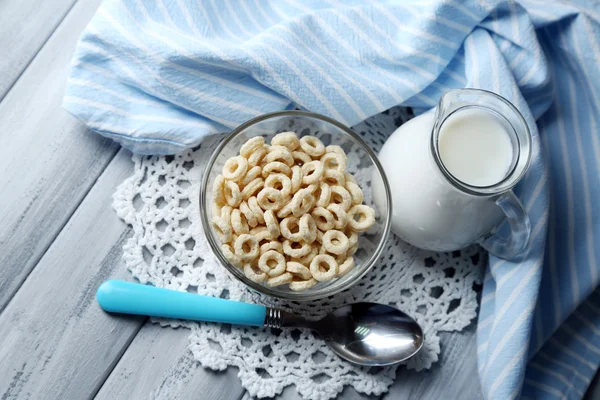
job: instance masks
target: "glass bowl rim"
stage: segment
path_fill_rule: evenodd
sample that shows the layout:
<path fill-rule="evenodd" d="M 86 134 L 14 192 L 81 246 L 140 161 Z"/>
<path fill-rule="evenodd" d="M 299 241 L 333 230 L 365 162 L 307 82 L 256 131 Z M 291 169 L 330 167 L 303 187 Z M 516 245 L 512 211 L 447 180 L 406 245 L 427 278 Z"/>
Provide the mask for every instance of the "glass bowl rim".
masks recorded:
<path fill-rule="evenodd" d="M 204 170 L 199 197 L 200 216 L 204 232 L 212 252 L 226 269 L 231 274 L 248 287 L 264 295 L 287 300 L 306 301 L 321 299 L 334 295 L 351 287 L 363 277 L 372 268 L 379 257 L 388 238 L 391 225 L 392 208 L 390 187 L 385 173 L 375 153 L 364 141 L 361 137 L 345 125 L 334 119 L 317 113 L 294 110 L 288 110 L 263 114 L 243 123 L 233 130 L 216 148 Z M 358 274 L 335 287 L 328 286 L 314 291 L 309 290 L 302 292 L 282 292 L 253 281 L 246 277 L 242 270 L 232 265 L 225 257 L 221 250 L 219 241 L 213 234 L 208 216 L 206 193 L 211 170 L 225 146 L 246 129 L 268 119 L 288 116 L 306 117 L 321 120 L 337 127 L 352 137 L 362 148 L 368 154 L 379 173 L 382 179 L 387 202 L 386 212 L 387 214 L 383 226 L 382 236 L 375 250 L 363 265 L 362 270 Z"/>

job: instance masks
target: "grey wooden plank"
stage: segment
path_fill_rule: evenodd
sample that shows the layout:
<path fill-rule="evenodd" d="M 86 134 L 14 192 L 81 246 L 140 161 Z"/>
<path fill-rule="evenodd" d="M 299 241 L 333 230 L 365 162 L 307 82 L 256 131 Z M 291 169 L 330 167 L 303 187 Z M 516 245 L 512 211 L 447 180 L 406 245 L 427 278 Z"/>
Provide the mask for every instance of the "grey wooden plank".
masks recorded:
<path fill-rule="evenodd" d="M 224 371 L 217 372 L 203 368 L 193 357 L 188 348 L 189 330 L 183 328 L 177 329 L 166 328 L 147 322 L 132 342 L 96 396 L 95 400 L 142 399 L 151 398 L 157 400 L 175 399 L 182 400 L 190 399 L 237 400 L 245 393 L 238 378 L 236 368 L 228 368 Z"/>
<path fill-rule="evenodd" d="M 0 59 L 0 100 L 2 99 L 67 13 L 76 0 L 2 0 L 0 4 L 0 48 L 2 52 Z"/>
<path fill-rule="evenodd" d="M 14 86 L 0 104 L 0 219 L 2 225 L 0 239 L 0 312 L 24 280 L 77 207 L 97 178 L 117 152 L 118 146 L 107 139 L 91 134 L 84 126 L 61 107 L 61 103 L 69 64 L 78 36 L 97 8 L 101 0 L 81 0 L 72 9 Z M 46 1 L 40 8 L 44 10 L 54 3 Z M 7 18 L 2 12 L 5 2 L 0 2 L 0 16 Z M 5 29 L 0 21 L 0 30 Z"/>
<path fill-rule="evenodd" d="M 118 218 L 110 206 L 116 186 L 133 172 L 129 153 L 122 150 L 104 172 L 56 239 L 0 316 L 0 399 L 87 399 L 93 397 L 146 319 L 141 317 L 109 316 L 100 309 L 95 298 L 96 289 L 105 279 L 123 279 L 130 276 L 122 261 L 122 247 L 131 230 Z"/>

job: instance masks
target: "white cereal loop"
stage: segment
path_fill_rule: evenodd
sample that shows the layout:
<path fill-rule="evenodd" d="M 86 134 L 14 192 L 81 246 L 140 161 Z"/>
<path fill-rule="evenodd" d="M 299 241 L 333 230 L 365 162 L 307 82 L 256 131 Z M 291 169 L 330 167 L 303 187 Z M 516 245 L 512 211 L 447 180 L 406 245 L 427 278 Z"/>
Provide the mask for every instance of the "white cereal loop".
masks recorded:
<path fill-rule="evenodd" d="M 226 206 L 228 205 L 221 207 L 220 217 L 229 222 L 231 221 L 231 214 L 233 210 L 234 209 L 230 206 Z"/>
<path fill-rule="evenodd" d="M 267 286 L 273 287 L 285 284 L 291 283 L 293 280 L 293 275 L 290 273 L 286 272 L 278 276 L 270 278 L 268 278 L 266 282 Z"/>
<path fill-rule="evenodd" d="M 227 243 L 231 241 L 233 232 L 231 225 L 229 220 L 226 220 L 220 217 L 212 217 L 212 224 L 215 231 L 219 238 L 222 243 Z"/>
<path fill-rule="evenodd" d="M 261 136 L 258 136 L 251 138 L 244 143 L 241 147 L 240 150 L 240 155 L 246 158 L 248 158 L 255 150 L 264 146 L 264 138 Z"/>
<path fill-rule="evenodd" d="M 285 217 L 280 223 L 280 227 L 281 235 L 285 238 L 294 241 L 298 241 L 303 240 L 303 236 L 300 230 L 299 219 L 295 217 Z"/>
<path fill-rule="evenodd" d="M 290 167 L 282 162 L 278 161 L 275 161 L 268 163 L 264 166 L 262 170 L 262 174 L 263 178 L 267 178 L 269 175 L 281 173 L 289 177 L 291 176 L 292 172 Z"/>
<path fill-rule="evenodd" d="M 213 200 L 215 204 L 219 207 L 225 205 L 224 189 L 225 177 L 224 179 L 223 175 L 218 175 L 215 179 L 213 185 Z"/>
<path fill-rule="evenodd" d="M 346 212 L 351 207 L 352 203 L 352 198 L 350 194 L 344 187 L 340 186 L 332 186 L 331 189 L 331 204 L 339 204 Z"/>
<path fill-rule="evenodd" d="M 240 181 L 240 185 L 243 187 L 255 179 L 261 176 L 261 168 L 258 166 L 254 166 L 248 170 L 245 175 Z"/>
<path fill-rule="evenodd" d="M 266 145 L 261 147 L 257 148 L 252 152 L 248 158 L 248 163 L 250 167 L 258 166 L 267 154 L 268 152 Z"/>
<path fill-rule="evenodd" d="M 273 188 L 264 188 L 257 194 L 257 199 L 258 203 L 263 210 L 279 210 L 283 205 L 284 197 L 281 191 L 277 190 Z"/>
<path fill-rule="evenodd" d="M 350 230 L 351 231 L 346 231 L 345 233 L 349 240 L 349 247 L 352 248 L 353 246 L 357 246 L 358 242 L 358 236 L 357 232 Z"/>
<path fill-rule="evenodd" d="M 334 186 L 345 186 L 345 175 L 342 173 L 336 170 L 328 169 L 329 170 L 324 170 L 323 175 L 323 181 L 333 187 Z"/>
<path fill-rule="evenodd" d="M 319 186 L 314 193 L 314 195 L 316 199 L 316 204 L 314 204 L 318 207 L 326 207 L 330 204 L 331 192 L 330 186 L 326 183 L 322 182 Z"/>
<path fill-rule="evenodd" d="M 288 150 L 293 151 L 297 149 L 300 145 L 299 140 L 297 136 L 294 132 L 283 132 L 274 136 L 270 143 L 273 145 L 279 145 L 288 148 Z"/>
<path fill-rule="evenodd" d="M 294 165 L 291 169 L 291 190 L 292 194 L 296 193 L 300 188 L 302 181 L 303 175 L 301 167 L 297 165 Z"/>
<path fill-rule="evenodd" d="M 242 262 L 240 258 L 233 252 L 233 250 L 230 245 L 224 243 L 221 247 L 222 252 L 226 259 L 234 266 L 238 268 L 242 268 Z"/>
<path fill-rule="evenodd" d="M 312 216 L 318 229 L 322 231 L 326 231 L 334 228 L 335 224 L 335 220 L 331 212 L 323 207 L 316 207 L 312 212 Z"/>
<path fill-rule="evenodd" d="M 346 178 L 346 185 L 345 187 L 349 193 L 351 197 L 351 200 L 353 205 L 357 205 L 362 204 L 363 200 L 363 193 L 359 186 L 355 183 L 347 180 Z"/>
<path fill-rule="evenodd" d="M 295 193 L 290 204 L 291 204 L 292 214 L 297 217 L 303 215 L 311 210 L 314 204 L 314 197 L 311 193 L 311 188 L 304 188 Z"/>
<path fill-rule="evenodd" d="M 282 173 L 276 173 L 268 176 L 265 181 L 264 187 L 270 187 L 280 191 L 284 197 L 290 195 L 292 191 L 290 178 Z"/>
<path fill-rule="evenodd" d="M 346 158 L 347 157 L 345 152 L 340 146 L 336 145 L 329 145 L 325 147 L 325 152 L 328 153 L 336 153 Z"/>
<path fill-rule="evenodd" d="M 313 277 L 312 276 L 309 269 L 301 263 L 293 261 L 288 261 L 286 265 L 286 271 L 291 273 L 296 277 L 305 280 L 311 279 Z"/>
<path fill-rule="evenodd" d="M 261 271 L 256 271 L 254 267 L 249 263 L 245 263 L 247 264 L 244 264 L 244 273 L 247 278 L 253 281 L 258 283 L 262 283 L 266 281 L 267 279 L 267 274 Z"/>
<path fill-rule="evenodd" d="M 283 253 L 293 258 L 300 258 L 310 253 L 312 248 L 311 244 L 307 242 L 299 242 L 291 241 L 286 239 L 283 243 Z"/>
<path fill-rule="evenodd" d="M 246 201 L 242 201 L 240 204 L 239 209 L 246 219 L 247 222 L 250 228 L 255 228 L 258 224 L 258 220 L 254 212 L 254 211 L 251 210 Z"/>
<path fill-rule="evenodd" d="M 312 287 L 317 284 L 317 280 L 310 278 L 312 279 L 297 281 L 293 281 L 289 283 L 289 286 L 290 290 L 295 291 L 303 291 L 308 289 Z"/>
<path fill-rule="evenodd" d="M 290 151 L 286 147 L 282 146 L 271 146 L 268 153 L 265 158 L 265 162 L 270 163 L 275 161 L 279 161 L 284 163 L 290 167 L 294 164 L 294 160 L 292 155 Z"/>
<path fill-rule="evenodd" d="M 341 205 L 332 203 L 327 206 L 327 210 L 331 212 L 334 220 L 334 228 L 338 230 L 342 230 L 347 226 L 348 222 L 348 217 L 347 213 Z"/>
<path fill-rule="evenodd" d="M 291 260 L 300 263 L 305 266 L 309 266 L 313 258 L 318 254 L 319 254 L 319 250 L 317 246 L 316 245 L 312 245 L 310 253 L 300 258 L 295 258 Z"/>
<path fill-rule="evenodd" d="M 358 248 L 358 244 L 353 244 L 355 245 L 351 245 L 346 253 L 346 257 L 351 257 L 356 253 Z"/>
<path fill-rule="evenodd" d="M 226 181 L 224 185 L 224 197 L 227 204 L 232 207 L 237 207 L 240 203 L 242 199 L 242 195 L 240 191 L 239 187 L 235 182 L 231 181 Z"/>
<path fill-rule="evenodd" d="M 332 256 L 324 254 L 319 254 L 313 258 L 310 264 L 310 270 L 314 279 L 318 281 L 323 282 L 328 281 L 336 277 L 338 269 L 338 266 L 336 261 Z"/>
<path fill-rule="evenodd" d="M 312 216 L 307 213 L 300 218 L 299 223 L 300 232 L 304 241 L 311 243 L 316 240 L 317 232 L 317 227 L 315 222 Z"/>
<path fill-rule="evenodd" d="M 308 185 L 313 184 L 319 181 L 323 175 L 323 165 L 320 161 L 316 160 L 304 164 L 302 167 L 302 175 L 303 173 L 302 183 Z"/>
<path fill-rule="evenodd" d="M 272 250 L 276 251 L 280 253 L 283 253 L 283 246 L 281 242 L 279 241 L 273 240 L 260 246 L 260 253 L 261 255 L 270 250 Z"/>
<path fill-rule="evenodd" d="M 249 233 L 249 226 L 247 221 L 245 217 L 239 209 L 234 209 L 231 213 L 231 224 L 233 229 L 236 234 L 240 235 L 245 233 Z"/>
<path fill-rule="evenodd" d="M 257 199 L 254 195 L 253 197 L 250 197 L 247 201 L 249 208 L 251 209 L 255 216 L 259 224 L 264 224 L 264 212 L 258 203 Z"/>
<path fill-rule="evenodd" d="M 301 166 L 307 163 L 312 161 L 312 158 L 306 153 L 302 151 L 293 151 L 292 154 L 293 159 L 295 164 Z"/>
<path fill-rule="evenodd" d="M 211 207 L 211 215 L 214 217 L 218 217 L 221 215 L 221 211 L 222 207 L 217 206 L 216 202 L 215 204 L 214 202 Z"/>
<path fill-rule="evenodd" d="M 317 233 L 316 240 L 318 243 L 322 243 L 323 233 L 321 230 L 317 230 Z"/>
<path fill-rule="evenodd" d="M 279 218 L 284 218 L 288 216 L 292 213 L 292 204 L 293 203 L 289 202 L 288 203 L 279 210 L 278 209 L 277 216 Z"/>
<path fill-rule="evenodd" d="M 266 222 L 266 227 L 269 232 L 271 239 L 277 239 L 280 234 L 280 229 L 278 221 L 273 210 L 267 210 L 264 214 L 265 224 Z"/>
<path fill-rule="evenodd" d="M 322 244 L 328 253 L 339 255 L 345 254 L 349 247 L 349 240 L 343 232 L 336 230 L 329 230 L 323 234 L 323 240 Z"/>
<path fill-rule="evenodd" d="M 338 272 L 337 276 L 340 277 L 344 276 L 354 268 L 355 264 L 354 258 L 350 256 L 343 263 L 339 264 L 338 268 Z"/>
<path fill-rule="evenodd" d="M 260 246 L 264 244 L 269 242 L 271 240 L 271 236 L 269 232 L 265 226 L 260 226 L 250 230 L 250 234 L 254 236 L 258 241 Z"/>
<path fill-rule="evenodd" d="M 344 177 L 345 175 L 345 180 L 350 182 L 357 183 L 356 180 L 353 175 L 348 172 L 345 172 Z"/>
<path fill-rule="evenodd" d="M 261 178 L 256 178 L 246 185 L 243 189 L 241 193 L 241 198 L 245 200 L 247 200 L 254 195 L 263 188 L 264 184 L 264 180 Z"/>
<path fill-rule="evenodd" d="M 300 146 L 304 152 L 311 156 L 311 157 L 315 158 L 319 157 L 324 154 L 325 148 L 322 142 L 317 138 L 313 136 L 305 136 L 300 139 Z"/>
<path fill-rule="evenodd" d="M 238 181 L 243 178 L 246 173 L 248 169 L 248 160 L 241 156 L 237 156 L 228 159 L 223 166 L 222 173 L 225 178 L 229 180 Z"/>
<path fill-rule="evenodd" d="M 264 272 L 271 276 L 271 277 L 280 275 L 284 273 L 286 268 L 286 263 L 284 255 L 274 250 L 269 250 L 260 256 L 258 263 L 258 267 Z"/>
<path fill-rule="evenodd" d="M 348 224 L 351 229 L 358 232 L 362 232 L 367 230 L 374 225 L 375 221 L 375 213 L 373 209 L 365 205 L 354 205 L 348 212 Z"/>
<path fill-rule="evenodd" d="M 236 255 L 243 261 L 250 261 L 254 259 L 258 256 L 259 252 L 259 246 L 257 238 L 253 235 L 249 234 L 242 234 L 235 240 L 234 245 L 234 250 Z"/>
<path fill-rule="evenodd" d="M 320 159 L 323 165 L 323 168 L 327 170 L 332 169 L 343 173 L 346 169 L 346 157 L 334 152 L 330 152 L 324 154 Z"/>

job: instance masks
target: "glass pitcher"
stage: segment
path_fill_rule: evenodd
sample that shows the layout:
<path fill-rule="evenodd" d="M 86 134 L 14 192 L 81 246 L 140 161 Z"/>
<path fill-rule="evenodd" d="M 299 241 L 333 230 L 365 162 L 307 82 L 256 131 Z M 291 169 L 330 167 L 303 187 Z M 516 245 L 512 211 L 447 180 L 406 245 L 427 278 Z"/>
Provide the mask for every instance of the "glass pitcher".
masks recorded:
<path fill-rule="evenodd" d="M 468 89 L 450 90 L 442 97 L 436 109 L 414 118 L 401 126 L 392 134 L 381 150 L 379 157 L 388 178 L 392 195 L 392 231 L 405 241 L 420 248 L 437 251 L 457 250 L 477 242 L 492 254 L 505 259 L 515 258 L 527 247 L 530 234 L 530 224 L 528 216 L 522 205 L 511 189 L 519 182 L 529 167 L 531 155 L 531 134 L 523 117 L 511 103 L 499 95 L 484 90 Z M 482 183 L 467 182 L 450 172 L 449 164 L 444 162 L 440 141 L 445 129 L 450 129 L 451 120 L 461 116 L 463 124 L 476 123 L 468 118 L 476 112 L 484 112 L 494 119 L 496 125 L 500 124 L 507 137 L 505 148 L 513 151 L 507 153 L 506 164 L 497 181 Z M 464 141 L 464 147 L 454 147 L 454 160 L 460 163 L 462 158 L 469 160 L 478 158 L 466 156 L 477 147 Z M 509 222 L 511 233 L 506 237 L 502 237 L 495 231 L 505 219 Z M 476 176 L 483 167 L 475 162 L 460 167 Z M 373 186 L 374 201 L 378 203 L 380 190 L 375 181 Z M 490 150 L 493 143 L 486 142 L 482 137 L 474 137 Z M 475 133 L 488 129 L 484 124 L 476 126 Z M 489 164 L 494 157 L 482 160 Z"/>

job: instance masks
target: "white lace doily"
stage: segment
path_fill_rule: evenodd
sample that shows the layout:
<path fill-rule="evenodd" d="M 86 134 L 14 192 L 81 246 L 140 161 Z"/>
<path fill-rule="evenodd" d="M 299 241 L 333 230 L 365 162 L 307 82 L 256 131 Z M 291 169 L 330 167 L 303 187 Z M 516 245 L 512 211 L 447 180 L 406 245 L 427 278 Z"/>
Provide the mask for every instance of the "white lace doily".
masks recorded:
<path fill-rule="evenodd" d="M 120 218 L 133 227 L 133 235 L 124 246 L 124 257 L 127 267 L 140 282 L 173 289 L 286 308 L 310 317 L 319 317 L 340 305 L 358 301 L 370 301 L 394 305 L 415 318 L 424 329 L 426 339 L 422 351 L 405 363 L 407 367 L 419 370 L 428 368 L 437 360 L 440 349 L 438 332 L 462 330 L 476 316 L 477 302 L 476 286 L 480 284 L 484 254 L 476 247 L 453 253 L 432 253 L 413 248 L 391 235 L 378 264 L 352 289 L 325 300 L 307 303 L 285 302 L 267 298 L 248 290 L 223 268 L 211 252 L 201 227 L 199 209 L 199 192 L 203 171 L 212 152 L 223 135 L 206 138 L 199 148 L 174 156 L 134 156 L 135 172 L 118 189 L 114 196 L 114 207 Z M 362 368 L 341 360 L 309 331 L 243 327 L 205 323 L 173 321 L 159 321 L 165 325 L 184 326 L 190 329 L 190 348 L 195 358 L 204 366 L 218 370 L 233 366 L 237 367 L 242 384 L 252 396 L 270 397 L 280 393 L 284 387 L 294 384 L 301 396 L 307 399 L 325 400 L 335 397 L 348 384 L 360 392 L 377 395 L 385 392 L 394 380 L 397 366 L 381 368 Z M 353 128 L 376 152 L 399 124 L 410 117 L 404 109 L 395 108 L 367 120 Z"/>

